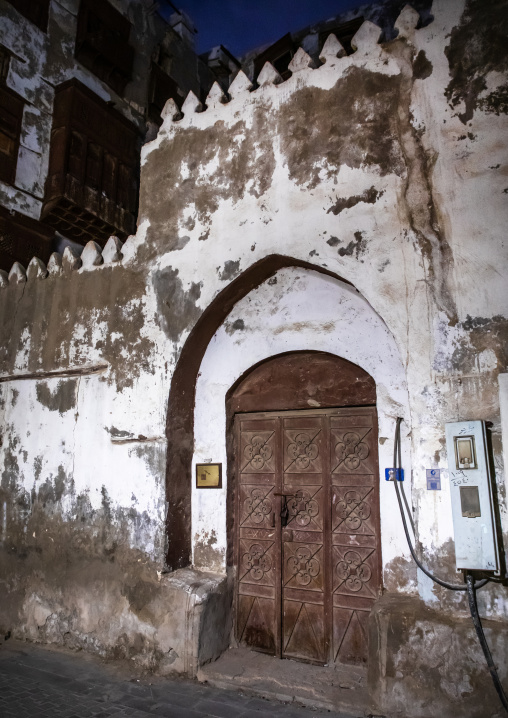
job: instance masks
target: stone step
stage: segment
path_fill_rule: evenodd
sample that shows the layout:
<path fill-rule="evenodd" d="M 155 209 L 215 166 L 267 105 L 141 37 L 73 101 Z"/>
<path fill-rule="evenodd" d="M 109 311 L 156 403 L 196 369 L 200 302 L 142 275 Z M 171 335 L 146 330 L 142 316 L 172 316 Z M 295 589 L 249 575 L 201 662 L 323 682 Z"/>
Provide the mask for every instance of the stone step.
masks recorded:
<path fill-rule="evenodd" d="M 312 708 L 325 709 L 339 715 L 357 718 L 371 714 L 367 685 L 366 667 L 339 665 L 317 666 L 292 660 L 280 659 L 243 648 L 230 648 L 219 659 L 200 668 L 197 677 L 199 681 L 208 683 L 216 688 L 241 690 L 246 693 L 270 699 L 299 704 Z"/>

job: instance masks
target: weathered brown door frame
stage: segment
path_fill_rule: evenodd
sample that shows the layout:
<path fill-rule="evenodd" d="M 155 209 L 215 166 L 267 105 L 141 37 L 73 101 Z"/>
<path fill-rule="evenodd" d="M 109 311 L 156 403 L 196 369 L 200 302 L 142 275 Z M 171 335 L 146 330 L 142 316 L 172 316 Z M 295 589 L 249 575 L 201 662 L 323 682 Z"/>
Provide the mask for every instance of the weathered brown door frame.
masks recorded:
<path fill-rule="evenodd" d="M 376 451 L 372 459 L 374 463 L 372 470 L 376 500 L 375 532 L 377 537 L 377 562 L 374 568 L 378 585 L 381 589 L 381 554 L 379 542 L 380 537 L 378 468 L 377 453 L 377 414 L 375 406 L 349 407 L 342 408 L 271 412 L 258 412 L 235 415 L 235 439 L 240 454 L 240 420 L 264 420 L 278 423 L 277 438 L 280 444 L 275 452 L 278 463 L 275 467 L 273 493 L 282 494 L 290 488 L 282 486 L 284 474 L 283 458 L 284 454 L 282 422 L 285 417 L 324 417 L 326 428 L 322 454 L 328 464 L 323 467 L 323 508 L 323 539 L 324 565 L 328 568 L 324 573 L 323 597 L 324 605 L 324 659 L 317 661 L 306 659 L 310 662 L 324 663 L 334 659 L 335 649 L 330 645 L 334 643 L 333 618 L 333 585 L 331 554 L 333 550 L 333 544 L 331 516 L 333 479 L 330 461 L 331 452 L 329 442 L 331 436 L 330 421 L 331 416 L 345 416 L 368 412 L 372 420 L 372 433 L 375 438 Z M 279 517 L 283 500 L 283 496 L 277 496 L 273 505 L 275 517 L 273 532 L 274 545 L 280 548 L 273 553 L 274 562 L 272 568 L 274 574 L 275 604 L 275 643 L 273 650 L 265 649 L 279 657 L 284 655 L 282 622 L 284 613 L 283 598 L 283 576 L 282 563 L 285 547 L 283 540 L 283 528 Z M 233 527 L 234 554 L 230 556 L 238 571 L 241 564 L 240 509 L 240 477 L 235 470 L 230 476 L 234 484 L 235 500 L 229 504 L 233 511 Z M 238 574 L 235 592 L 235 616 L 239 617 L 239 583 L 241 578 Z"/>

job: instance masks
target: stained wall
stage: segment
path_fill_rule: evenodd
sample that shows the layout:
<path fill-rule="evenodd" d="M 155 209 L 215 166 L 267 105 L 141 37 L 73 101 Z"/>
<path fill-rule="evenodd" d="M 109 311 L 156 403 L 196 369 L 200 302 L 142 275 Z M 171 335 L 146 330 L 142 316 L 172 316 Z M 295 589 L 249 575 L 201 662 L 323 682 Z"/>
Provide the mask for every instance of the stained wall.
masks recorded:
<path fill-rule="evenodd" d="M 169 670 L 189 671 L 190 638 L 172 646 L 184 617 L 176 601 L 172 620 L 164 602 L 168 585 L 190 597 L 196 577 L 213 571 L 225 598 L 215 622 L 223 631 L 206 655 L 211 658 L 227 644 L 228 605 L 224 555 L 226 540 L 225 492 L 192 493 L 192 459 L 220 461 L 224 456 L 224 398 L 228 388 L 252 363 L 281 351 L 319 346 L 359 363 L 377 379 L 381 468 L 389 461 L 394 419 L 402 414 L 407 486 L 417 526 L 417 548 L 429 567 L 445 579 L 456 581 L 451 511 L 446 472 L 439 492 L 426 490 L 426 468 L 448 469 L 444 437 L 445 422 L 472 418 L 490 421 L 499 510 L 506 541 L 507 524 L 498 375 L 506 371 L 506 183 L 508 148 L 505 104 L 506 60 L 491 29 L 502 22 L 503 4 L 435 0 L 432 23 L 415 30 L 418 15 L 407 8 L 396 23 L 397 38 L 381 45 L 377 27 L 366 22 L 355 37 L 356 53 L 344 58 L 331 39 L 321 51 L 319 68 L 303 51 L 292 60 L 292 78 L 281 84 L 270 66 L 258 77 L 256 90 L 240 72 L 225 98 L 215 85 L 203 110 L 191 93 L 179 114 L 169 103 L 159 135 L 143 148 L 139 227 L 120 249 L 109 244 L 102 257 L 88 247 L 78 268 L 70 256 L 51 262 L 50 273 L 32 264 L 27 281 L 19 267 L 1 289 L 2 513 L 2 624 L 34 639 L 68 642 L 108 654 L 118 652 Z M 380 477 L 384 579 L 387 595 L 409 599 L 451 621 L 467 617 L 464 599 L 430 583 L 411 563 L 389 485 Z M 399 680 L 417 664 L 403 646 L 421 639 L 420 656 L 426 656 L 433 637 L 416 626 L 423 615 L 416 610 L 413 625 L 396 628 L 399 661 L 385 661 L 385 691 L 407 702 Z M 451 714 L 467 695 L 481 707 L 482 663 L 460 663 L 468 678 L 461 693 L 446 693 L 452 669 L 463 652 L 459 640 L 435 689 Z M 480 611 L 502 628 L 507 613 L 506 588 L 498 585 L 481 590 Z M 164 575 L 176 525 L 185 542 L 177 558 L 184 566 L 186 538 L 199 571 Z M 256 276 L 256 268 L 277 255 L 278 270 Z M 187 609 L 195 627 L 202 625 L 195 608 Z"/>

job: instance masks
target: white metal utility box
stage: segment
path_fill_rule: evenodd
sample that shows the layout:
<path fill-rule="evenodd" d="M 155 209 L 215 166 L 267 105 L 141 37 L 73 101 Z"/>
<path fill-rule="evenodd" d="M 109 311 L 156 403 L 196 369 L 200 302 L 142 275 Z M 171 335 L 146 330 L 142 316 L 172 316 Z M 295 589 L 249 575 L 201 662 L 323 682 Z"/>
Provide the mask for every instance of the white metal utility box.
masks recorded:
<path fill-rule="evenodd" d="M 485 421 L 466 421 L 446 424 L 446 438 L 453 519 L 457 570 L 467 569 L 500 572 L 499 547 L 494 509 L 491 472 L 487 452 L 486 432 Z"/>

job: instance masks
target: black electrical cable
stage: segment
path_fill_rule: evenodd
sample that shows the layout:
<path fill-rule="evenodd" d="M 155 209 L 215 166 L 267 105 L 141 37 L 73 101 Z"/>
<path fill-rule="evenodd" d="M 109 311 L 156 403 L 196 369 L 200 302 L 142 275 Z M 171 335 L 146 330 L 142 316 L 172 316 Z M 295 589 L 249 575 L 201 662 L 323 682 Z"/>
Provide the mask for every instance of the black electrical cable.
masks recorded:
<path fill-rule="evenodd" d="M 396 434 L 394 444 L 394 467 L 400 469 L 402 466 L 401 450 L 400 431 L 400 427 L 402 419 L 398 417 L 396 425 Z M 413 534 L 416 538 L 416 531 L 414 522 L 405 492 L 403 481 L 400 485 L 404 502 L 411 526 L 413 531 Z M 396 462 L 398 457 L 398 463 Z"/>
<path fill-rule="evenodd" d="M 468 572 L 466 577 L 469 606 L 474 626 L 480 643 L 496 690 L 504 708 L 508 713 L 508 700 L 501 683 L 485 636 L 478 611 L 475 586 L 472 574 Z"/>
<path fill-rule="evenodd" d="M 489 578 L 484 579 L 475 584 L 473 575 L 469 572 L 466 573 L 466 586 L 459 586 L 445 582 L 432 575 L 422 564 L 418 559 L 412 545 L 406 521 L 397 480 L 395 479 L 395 488 L 405 534 L 411 554 L 417 565 L 426 575 L 439 585 L 452 590 L 467 592 L 470 611 L 474 626 L 486 660 L 489 671 L 497 693 L 504 708 L 508 713 L 508 700 L 501 683 L 485 636 L 478 611 L 476 599 L 476 590 L 490 581 L 500 582 L 504 579 Z M 401 456 L 400 425 L 403 419 L 399 417 L 396 421 L 396 426 L 394 442 L 394 461 L 395 477 L 397 473 L 397 468 L 401 466 Z M 409 518 L 411 516 L 405 494 L 402 488 L 404 499 Z M 414 524 L 411 519 L 411 523 L 415 537 Z"/>
<path fill-rule="evenodd" d="M 412 544 L 407 524 L 397 479 L 395 479 L 394 484 L 404 529 L 408 545 L 412 556 L 415 562 L 422 572 L 438 584 L 447 589 L 457 591 L 467 591 L 467 585 L 458 585 L 449 583 L 442 580 L 433 575 L 419 560 Z M 394 463 L 395 475 L 399 463 L 401 463 L 400 458 L 401 454 L 400 445 L 400 425 L 403 419 L 399 417 L 396 421 L 395 439 L 394 446 Z M 483 579 L 476 584 L 475 589 L 480 588 L 488 583 L 490 579 Z M 410 516 L 409 508 L 408 515 Z"/>

